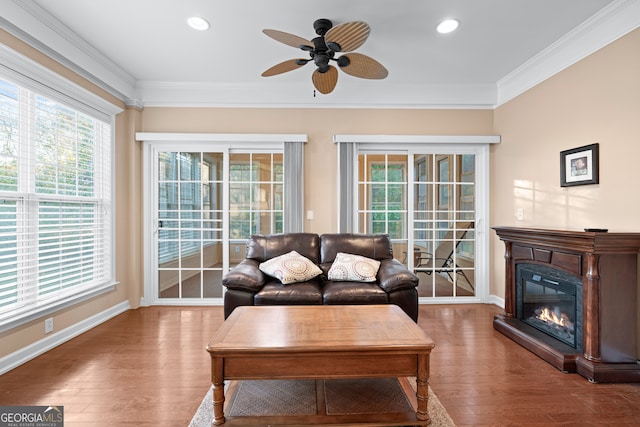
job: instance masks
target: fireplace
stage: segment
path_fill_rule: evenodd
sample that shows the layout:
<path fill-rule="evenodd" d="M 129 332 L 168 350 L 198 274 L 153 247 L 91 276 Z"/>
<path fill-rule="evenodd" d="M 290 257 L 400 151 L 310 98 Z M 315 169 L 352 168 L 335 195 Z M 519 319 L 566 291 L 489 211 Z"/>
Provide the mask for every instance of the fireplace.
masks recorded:
<path fill-rule="evenodd" d="M 638 358 L 638 257 L 640 250 L 640 233 L 610 233 L 606 232 L 533 229 L 510 227 L 493 227 L 505 246 L 505 311 L 493 319 L 494 328 L 557 368 L 567 373 L 576 372 L 593 382 L 640 382 L 640 362 Z"/>
<path fill-rule="evenodd" d="M 516 266 L 516 317 L 522 321 L 555 339 L 578 350 L 582 349 L 582 282 L 580 278 L 566 273 L 561 270 L 549 268 L 541 265 L 521 263 Z"/>

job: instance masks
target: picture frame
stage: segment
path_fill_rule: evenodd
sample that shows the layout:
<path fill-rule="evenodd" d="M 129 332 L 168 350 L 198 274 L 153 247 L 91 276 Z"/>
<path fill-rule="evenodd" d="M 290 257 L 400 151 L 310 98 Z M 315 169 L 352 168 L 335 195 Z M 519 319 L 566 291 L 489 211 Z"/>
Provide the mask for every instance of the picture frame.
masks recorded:
<path fill-rule="evenodd" d="M 592 144 L 563 151 L 560 152 L 560 183 L 561 187 L 575 186 L 580 185 L 599 184 L 599 143 Z"/>

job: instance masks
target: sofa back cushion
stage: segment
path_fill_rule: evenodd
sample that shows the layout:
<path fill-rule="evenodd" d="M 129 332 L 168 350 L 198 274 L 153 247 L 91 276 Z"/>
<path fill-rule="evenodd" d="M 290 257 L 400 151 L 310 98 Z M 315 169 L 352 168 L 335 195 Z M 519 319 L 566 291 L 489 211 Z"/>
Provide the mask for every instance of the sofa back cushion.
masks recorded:
<path fill-rule="evenodd" d="M 285 234 L 262 235 L 252 235 L 247 243 L 247 249 L 246 258 L 255 260 L 261 263 L 268 260 L 288 253 L 294 251 L 312 261 L 313 263 L 318 264 L 320 257 L 320 240 L 318 234 L 308 233 L 283 233 Z"/>
<path fill-rule="evenodd" d="M 324 234 L 320 236 L 320 263 L 325 264 L 332 263 L 339 252 L 358 255 L 376 260 L 390 259 L 393 258 L 392 248 L 390 240 L 386 234 L 377 234 L 373 235 L 367 234 L 360 234 L 340 233 L 338 234 Z"/>

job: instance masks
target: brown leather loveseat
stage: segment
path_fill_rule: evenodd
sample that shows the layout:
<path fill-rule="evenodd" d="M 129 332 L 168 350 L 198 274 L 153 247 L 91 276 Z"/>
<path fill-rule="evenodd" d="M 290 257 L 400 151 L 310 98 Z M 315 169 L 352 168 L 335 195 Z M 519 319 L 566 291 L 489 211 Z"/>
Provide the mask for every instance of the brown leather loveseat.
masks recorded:
<path fill-rule="evenodd" d="M 391 243 L 387 235 L 339 234 L 286 233 L 271 235 L 254 235 L 247 242 L 246 258 L 228 272 L 223 279 L 223 285 L 227 288 L 224 297 L 224 314 L 226 319 L 236 307 L 250 305 L 309 305 L 360 304 L 397 304 L 416 322 L 418 317 L 418 277 L 393 257 Z M 282 256 L 292 251 L 296 252 L 309 260 L 321 270 L 321 274 L 311 279 L 293 283 L 283 284 L 280 280 L 261 271 L 261 263 Z M 343 254 L 352 254 L 379 261 L 379 268 L 372 282 L 333 280 L 328 279 L 330 270 L 337 257 Z"/>

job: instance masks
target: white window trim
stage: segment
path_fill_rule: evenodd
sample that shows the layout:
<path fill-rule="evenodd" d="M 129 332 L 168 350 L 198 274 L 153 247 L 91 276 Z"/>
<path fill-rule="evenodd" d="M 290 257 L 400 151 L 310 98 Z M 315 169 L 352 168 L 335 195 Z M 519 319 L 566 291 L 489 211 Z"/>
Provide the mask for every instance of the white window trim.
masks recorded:
<path fill-rule="evenodd" d="M 4 77 L 25 88 L 47 97 L 110 124 L 112 129 L 111 139 L 112 153 L 112 170 L 115 159 L 115 115 L 123 111 L 119 106 L 115 105 L 5 45 L 0 44 L 0 77 Z M 111 227 L 112 232 L 111 239 L 111 275 L 113 281 L 102 286 L 93 288 L 41 306 L 33 310 L 26 312 L 0 324 L 0 333 L 7 331 L 19 326 L 113 290 L 118 283 L 115 274 L 116 270 L 115 245 L 116 240 L 115 229 L 115 172 L 111 178 L 111 200 L 112 204 Z"/>
<path fill-rule="evenodd" d="M 381 144 L 418 144 L 489 144 L 500 143 L 500 135 L 360 135 L 356 134 L 354 135 L 338 134 L 333 137 L 334 143 L 358 143 Z"/>

